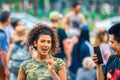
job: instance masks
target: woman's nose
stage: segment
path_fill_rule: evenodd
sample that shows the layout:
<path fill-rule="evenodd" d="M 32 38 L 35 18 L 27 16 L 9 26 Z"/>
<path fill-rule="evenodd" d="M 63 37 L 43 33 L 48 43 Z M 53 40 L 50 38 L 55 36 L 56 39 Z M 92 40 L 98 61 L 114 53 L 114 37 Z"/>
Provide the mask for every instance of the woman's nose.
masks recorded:
<path fill-rule="evenodd" d="M 43 44 L 46 46 L 48 46 L 48 43 L 46 42 Z"/>

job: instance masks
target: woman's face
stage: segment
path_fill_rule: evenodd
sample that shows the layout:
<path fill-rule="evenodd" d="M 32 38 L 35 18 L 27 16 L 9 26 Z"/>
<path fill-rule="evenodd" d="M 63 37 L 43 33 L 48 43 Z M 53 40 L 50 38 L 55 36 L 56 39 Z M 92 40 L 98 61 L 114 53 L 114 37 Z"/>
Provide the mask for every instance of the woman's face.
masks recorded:
<path fill-rule="evenodd" d="M 48 35 L 42 34 L 44 35 L 40 35 L 37 41 L 37 43 L 35 40 L 34 46 L 38 47 L 37 48 L 38 53 L 41 55 L 48 55 L 49 52 L 51 48 L 52 44 L 52 40 L 50 35 Z"/>
<path fill-rule="evenodd" d="M 107 42 L 108 41 L 108 37 L 107 33 L 105 34 L 103 40 L 104 38 L 104 42 Z"/>

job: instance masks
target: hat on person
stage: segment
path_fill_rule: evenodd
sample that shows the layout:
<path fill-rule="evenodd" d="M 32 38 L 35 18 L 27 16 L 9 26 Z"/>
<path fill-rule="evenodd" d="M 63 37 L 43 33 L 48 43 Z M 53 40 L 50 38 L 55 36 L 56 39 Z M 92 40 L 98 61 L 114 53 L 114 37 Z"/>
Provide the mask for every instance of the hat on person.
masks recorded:
<path fill-rule="evenodd" d="M 60 12 L 54 11 L 52 12 L 51 12 L 49 17 L 51 21 L 52 20 L 56 20 L 59 19 L 63 17 L 62 14 L 58 13 Z"/>
<path fill-rule="evenodd" d="M 27 31 L 24 26 L 17 26 L 15 29 L 14 35 L 14 39 L 18 41 L 19 40 L 25 40 L 26 37 L 28 32 Z"/>

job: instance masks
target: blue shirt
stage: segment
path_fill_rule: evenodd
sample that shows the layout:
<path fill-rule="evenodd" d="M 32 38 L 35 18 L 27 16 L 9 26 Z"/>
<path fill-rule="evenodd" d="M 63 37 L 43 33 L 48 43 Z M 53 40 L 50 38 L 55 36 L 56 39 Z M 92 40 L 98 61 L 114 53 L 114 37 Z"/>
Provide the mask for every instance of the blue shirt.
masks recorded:
<path fill-rule="evenodd" d="M 0 29 L 0 50 L 5 50 L 6 52 L 7 54 L 8 52 L 8 47 L 7 36 L 4 30 L 2 29 Z M 0 59 L 0 64 L 2 64 L 1 61 Z"/>

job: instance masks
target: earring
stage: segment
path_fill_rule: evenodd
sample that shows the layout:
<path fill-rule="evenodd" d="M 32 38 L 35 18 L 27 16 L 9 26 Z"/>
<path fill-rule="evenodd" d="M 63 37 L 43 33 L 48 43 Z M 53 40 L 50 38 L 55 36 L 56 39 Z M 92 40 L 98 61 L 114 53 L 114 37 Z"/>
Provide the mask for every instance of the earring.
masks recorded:
<path fill-rule="evenodd" d="M 33 46 L 29 46 L 31 50 L 33 50 Z"/>
<path fill-rule="evenodd" d="M 37 45 L 34 45 L 35 48 Z"/>

